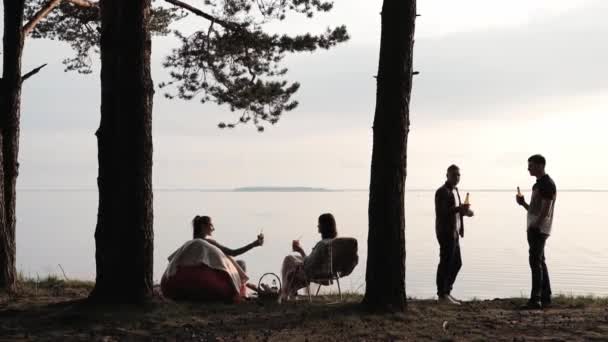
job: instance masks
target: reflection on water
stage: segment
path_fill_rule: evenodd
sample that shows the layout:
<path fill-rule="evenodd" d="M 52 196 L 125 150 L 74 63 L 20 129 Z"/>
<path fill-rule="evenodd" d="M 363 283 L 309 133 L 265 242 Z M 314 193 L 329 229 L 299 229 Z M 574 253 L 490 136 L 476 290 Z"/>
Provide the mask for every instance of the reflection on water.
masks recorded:
<path fill-rule="evenodd" d="M 238 247 L 254 240 L 260 229 L 264 229 L 265 245 L 242 256 L 248 263 L 251 278 L 255 281 L 264 272 L 279 272 L 283 256 L 290 252 L 291 240 L 302 236 L 301 242 L 305 249 L 310 249 L 318 239 L 316 221 L 319 214 L 329 211 L 335 215 L 340 235 L 358 238 L 360 245 L 360 263 L 353 274 L 342 281 L 343 287 L 353 291 L 364 291 L 367 241 L 367 192 L 266 193 L 171 191 L 156 191 L 154 195 L 155 265 L 155 281 L 159 280 L 166 265 L 166 257 L 191 236 L 190 221 L 195 214 L 207 214 L 213 217 L 216 230 L 213 236 L 227 246 Z M 95 279 L 94 234 L 98 194 L 94 191 L 20 191 L 18 204 L 17 267 L 27 275 L 60 274 L 59 263 L 71 278 Z M 525 233 L 525 212 L 514 203 L 514 194 L 505 192 L 471 193 L 476 216 L 465 222 L 466 234 L 461 243 L 464 264 L 452 294 L 461 298 L 488 298 L 527 295 L 530 284 Z M 608 211 L 603 209 L 605 193 L 589 192 L 560 192 L 556 206 L 553 234 L 548 241 L 546 255 L 555 293 L 608 295 L 608 248 L 606 242 L 605 223 L 608 219 Z M 406 193 L 407 296 L 427 298 L 435 294 L 434 280 L 439 251 L 434 233 L 433 193 L 420 191 Z"/>

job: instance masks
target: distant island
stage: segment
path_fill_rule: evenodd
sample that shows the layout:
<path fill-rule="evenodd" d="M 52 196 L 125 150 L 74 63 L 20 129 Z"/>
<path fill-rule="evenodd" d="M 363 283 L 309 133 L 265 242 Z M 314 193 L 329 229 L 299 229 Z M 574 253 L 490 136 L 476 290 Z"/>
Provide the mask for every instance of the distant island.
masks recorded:
<path fill-rule="evenodd" d="M 327 189 L 323 188 L 305 187 L 282 187 L 278 186 L 274 187 L 271 186 L 267 187 L 241 187 L 233 189 L 234 192 L 331 192 L 332 190 Z"/>

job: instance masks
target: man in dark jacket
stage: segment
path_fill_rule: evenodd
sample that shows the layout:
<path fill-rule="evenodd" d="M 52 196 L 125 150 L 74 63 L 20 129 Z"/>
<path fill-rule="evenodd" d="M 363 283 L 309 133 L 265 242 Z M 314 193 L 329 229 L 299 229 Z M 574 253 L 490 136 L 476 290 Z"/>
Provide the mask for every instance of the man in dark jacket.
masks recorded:
<path fill-rule="evenodd" d="M 459 167 L 455 165 L 451 165 L 447 170 L 447 181 L 435 192 L 436 234 L 440 249 L 440 261 L 438 266 L 436 280 L 438 300 L 441 302 L 457 305 L 461 303 L 451 296 L 451 290 L 462 264 L 459 242 L 459 238 L 464 236 L 464 216 L 472 217 L 473 213 L 470 209 L 468 204 L 462 204 L 458 188 L 456 187 L 460 180 L 460 172 Z"/>

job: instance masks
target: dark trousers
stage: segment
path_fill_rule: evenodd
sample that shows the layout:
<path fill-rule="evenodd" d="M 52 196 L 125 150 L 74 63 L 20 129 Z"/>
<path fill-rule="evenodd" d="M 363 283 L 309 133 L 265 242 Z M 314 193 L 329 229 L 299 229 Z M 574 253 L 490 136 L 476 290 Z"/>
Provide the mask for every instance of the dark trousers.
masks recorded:
<path fill-rule="evenodd" d="M 438 238 L 440 249 L 440 261 L 438 266 L 436 278 L 437 294 L 440 297 L 450 294 L 458 273 L 462 266 L 462 261 L 458 237 L 448 238 Z"/>
<path fill-rule="evenodd" d="M 532 280 L 532 288 L 530 298 L 531 301 L 542 301 L 546 302 L 550 300 L 551 296 L 551 286 L 547 267 L 545 261 L 544 249 L 548 236 L 550 235 L 544 234 L 537 230 L 528 230 L 527 234 L 527 238 L 529 246 L 529 262 L 531 270 Z"/>

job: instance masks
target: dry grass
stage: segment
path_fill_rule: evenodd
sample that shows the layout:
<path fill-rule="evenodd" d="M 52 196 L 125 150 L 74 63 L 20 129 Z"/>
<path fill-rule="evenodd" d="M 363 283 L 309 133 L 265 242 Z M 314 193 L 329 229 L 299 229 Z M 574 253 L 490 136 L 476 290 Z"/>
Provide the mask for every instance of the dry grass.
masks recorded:
<path fill-rule="evenodd" d="M 7 299 L 34 298 L 39 296 L 42 297 L 55 297 L 59 298 L 72 297 L 83 297 L 92 290 L 94 283 L 90 281 L 74 280 L 66 280 L 54 275 L 48 275 L 44 277 L 31 278 L 23 276 L 23 274 L 19 274 L 17 280 L 17 288 L 15 292 L 10 294 L 3 293 Z"/>

